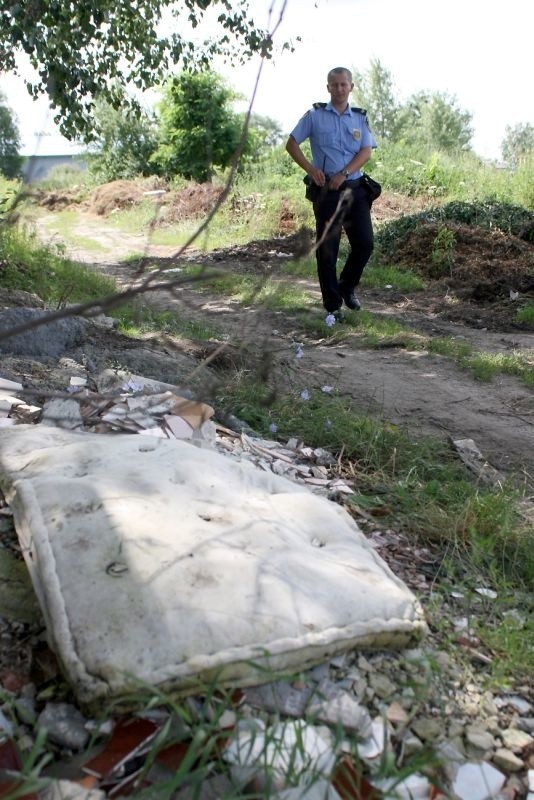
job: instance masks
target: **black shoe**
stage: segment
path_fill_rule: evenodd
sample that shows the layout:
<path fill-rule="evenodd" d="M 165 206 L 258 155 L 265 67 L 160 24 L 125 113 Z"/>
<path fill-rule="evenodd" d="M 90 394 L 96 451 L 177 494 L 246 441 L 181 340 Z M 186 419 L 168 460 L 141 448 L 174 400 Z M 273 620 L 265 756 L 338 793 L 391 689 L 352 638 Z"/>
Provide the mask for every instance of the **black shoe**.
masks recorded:
<path fill-rule="evenodd" d="M 345 322 L 345 316 L 343 310 L 340 308 L 330 313 L 335 317 L 336 322 L 342 323 Z"/>
<path fill-rule="evenodd" d="M 349 292 L 342 292 L 342 296 L 345 304 L 349 309 L 354 310 L 361 310 L 361 304 L 359 300 L 353 290 Z"/>

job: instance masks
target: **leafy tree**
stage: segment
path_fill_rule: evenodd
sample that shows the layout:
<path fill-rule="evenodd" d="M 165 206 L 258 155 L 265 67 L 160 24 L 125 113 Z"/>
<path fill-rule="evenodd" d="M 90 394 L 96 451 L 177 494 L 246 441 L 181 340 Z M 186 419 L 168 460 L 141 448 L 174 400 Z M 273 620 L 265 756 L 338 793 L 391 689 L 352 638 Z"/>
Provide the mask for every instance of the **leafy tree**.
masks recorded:
<path fill-rule="evenodd" d="M 90 171 L 102 180 L 109 181 L 121 178 L 131 178 L 137 175 L 150 175 L 158 170 L 150 160 L 157 147 L 157 126 L 155 116 L 143 110 L 137 112 L 129 106 L 125 98 L 118 110 L 104 100 L 97 100 L 95 107 L 95 127 L 97 135 L 90 148 L 88 159 Z"/>
<path fill-rule="evenodd" d="M 502 142 L 501 147 L 502 156 L 505 161 L 514 167 L 526 160 L 528 156 L 534 152 L 534 126 L 529 123 L 519 123 L 514 126 L 506 126 L 505 131 L 505 137 Z"/>
<path fill-rule="evenodd" d="M 178 175 L 201 182 L 211 181 L 215 167 L 225 168 L 229 165 L 240 141 L 242 129 L 241 117 L 231 110 L 231 102 L 237 97 L 220 76 L 211 71 L 201 72 L 184 72 L 167 81 L 159 108 L 161 120 L 160 127 L 160 143 L 153 157 L 153 161 L 160 166 L 164 175 L 169 178 Z"/>
<path fill-rule="evenodd" d="M 430 146 L 437 149 L 449 151 L 465 148 L 471 140 L 472 132 L 470 126 L 471 114 L 457 107 L 456 100 L 443 93 L 431 93 L 423 91 L 413 94 L 405 104 L 401 104 L 395 95 L 393 78 L 391 74 L 378 59 L 372 59 L 369 68 L 363 72 L 353 71 L 355 87 L 353 94 L 354 99 L 357 104 L 367 109 L 374 134 L 380 139 L 399 142 L 404 139 L 422 146 Z"/>
<path fill-rule="evenodd" d="M 25 52 L 38 75 L 35 83 L 28 82 L 28 89 L 33 96 L 47 94 L 53 108 L 58 110 L 56 119 L 63 134 L 70 138 L 81 132 L 89 135 L 91 130 L 94 98 L 99 96 L 118 107 L 110 80 L 124 87 L 129 84 L 144 88 L 155 85 L 178 63 L 187 68 L 197 63 L 208 67 L 215 54 L 222 54 L 231 59 L 238 57 L 242 60 L 255 52 L 270 55 L 272 43 L 269 35 L 256 27 L 251 18 L 247 2 L 243 0 L 88 0 L 82 3 L 74 0 L 17 0 L 2 4 L 0 12 L 0 61 L 3 69 L 18 72 L 17 55 Z M 204 42 L 194 41 L 179 32 L 187 25 L 196 28 L 202 23 L 206 9 L 217 7 L 218 36 Z M 163 14 L 168 35 L 161 35 Z M 169 18 L 171 13 L 179 22 L 175 29 Z"/>
<path fill-rule="evenodd" d="M 0 91 L 0 172 L 5 176 L 9 178 L 13 178 L 19 175 L 23 159 L 19 154 L 20 142 L 18 127 L 11 111 L 5 103 L 5 97 Z"/>
<path fill-rule="evenodd" d="M 269 158 L 273 150 L 281 144 L 285 137 L 283 132 L 278 122 L 270 117 L 253 113 L 250 118 L 247 138 L 240 162 L 240 168 L 243 170 L 254 168 L 259 162 Z M 241 125 L 243 127 L 245 120 L 243 116 Z"/>
<path fill-rule="evenodd" d="M 451 98 L 445 93 L 429 93 L 422 91 L 411 96 L 399 115 L 399 125 L 404 138 L 412 141 L 423 146 L 430 146 L 439 150 L 450 151 L 467 148 L 472 137 L 472 130 L 470 126 L 472 114 L 457 107 L 455 98 Z"/>
<path fill-rule="evenodd" d="M 265 148 L 271 148 L 280 144 L 286 138 L 279 123 L 270 117 L 254 113 L 252 113 L 250 120 L 250 130 L 258 139 Z"/>
<path fill-rule="evenodd" d="M 379 59 L 372 59 L 369 68 L 363 72 L 353 71 L 353 78 L 355 85 L 353 93 L 354 101 L 360 106 L 367 109 L 373 132 L 378 138 L 396 140 L 399 126 L 399 106 L 394 94 L 394 84 L 391 74 L 382 64 Z"/>

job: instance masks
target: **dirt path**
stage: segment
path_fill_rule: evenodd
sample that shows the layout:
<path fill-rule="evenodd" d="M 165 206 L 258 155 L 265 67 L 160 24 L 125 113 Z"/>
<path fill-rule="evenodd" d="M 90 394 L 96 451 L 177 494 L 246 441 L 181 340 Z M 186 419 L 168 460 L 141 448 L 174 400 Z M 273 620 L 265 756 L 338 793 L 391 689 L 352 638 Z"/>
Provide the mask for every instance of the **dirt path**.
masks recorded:
<path fill-rule="evenodd" d="M 339 334 L 331 338 L 305 334 L 294 315 L 251 307 L 245 308 L 231 300 L 211 296 L 180 285 L 171 297 L 168 293 L 153 293 L 149 301 L 159 308 L 172 309 L 183 318 L 199 321 L 218 330 L 222 340 L 263 349 L 273 359 L 274 367 L 284 377 L 299 403 L 300 390 L 319 391 L 328 383 L 362 410 L 403 427 L 415 435 L 427 434 L 456 439 L 472 438 L 491 464 L 499 469 L 519 471 L 532 479 L 534 471 L 534 393 L 513 377 L 499 375 L 490 383 L 477 382 L 469 371 L 460 369 L 448 358 L 405 348 L 368 349 L 362 345 L 361 336 L 353 326 L 339 326 Z M 375 314 L 396 319 L 425 335 L 454 337 L 483 352 L 506 353 L 517 351 L 534 355 L 534 338 L 531 333 L 490 331 L 449 321 L 439 316 L 440 298 L 433 297 L 426 310 L 424 295 L 409 299 L 374 290 L 361 295 L 365 308 Z M 133 279 L 135 266 L 117 262 L 132 252 L 144 252 L 152 257 L 170 261 L 175 247 L 147 247 L 143 236 L 122 234 L 97 218 L 87 216 L 80 219 L 77 229 L 81 237 L 90 236 L 101 244 L 102 250 L 97 253 L 80 245 L 66 250 L 71 256 L 115 276 L 125 286 Z M 257 260 L 249 255 L 245 260 L 248 273 L 256 267 L 264 275 L 266 250 Z M 41 235 L 48 240 L 53 236 L 53 219 L 44 217 L 39 225 Z M 313 282 L 300 281 L 317 299 L 317 308 L 310 312 L 323 318 L 317 287 Z M 237 270 L 244 251 L 237 254 L 228 253 L 228 267 Z M 296 358 L 296 343 L 302 343 L 303 357 Z"/>

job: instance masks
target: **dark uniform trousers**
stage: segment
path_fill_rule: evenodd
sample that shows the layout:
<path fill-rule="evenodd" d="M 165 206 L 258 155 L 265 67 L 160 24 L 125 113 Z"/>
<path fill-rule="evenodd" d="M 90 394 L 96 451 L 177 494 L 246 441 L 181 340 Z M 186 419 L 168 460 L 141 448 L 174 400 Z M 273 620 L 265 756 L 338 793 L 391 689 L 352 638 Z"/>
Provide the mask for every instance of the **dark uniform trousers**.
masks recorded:
<path fill-rule="evenodd" d="M 316 222 L 317 243 L 320 241 L 329 222 L 335 216 L 322 244 L 316 249 L 316 255 L 319 281 L 325 310 L 332 312 L 341 307 L 344 293 L 350 293 L 358 284 L 365 266 L 370 258 L 374 245 L 369 197 L 365 188 L 359 180 L 345 182 L 338 191 L 324 189 L 313 205 Z M 336 266 L 342 229 L 345 231 L 350 245 L 350 251 L 338 281 Z"/>

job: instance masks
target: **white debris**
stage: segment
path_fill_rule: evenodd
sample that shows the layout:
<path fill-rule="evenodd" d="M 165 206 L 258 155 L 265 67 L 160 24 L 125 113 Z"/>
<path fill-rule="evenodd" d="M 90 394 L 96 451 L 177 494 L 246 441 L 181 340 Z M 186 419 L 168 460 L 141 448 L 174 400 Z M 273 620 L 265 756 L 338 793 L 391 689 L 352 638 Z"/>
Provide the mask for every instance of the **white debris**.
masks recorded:
<path fill-rule="evenodd" d="M 477 594 L 490 599 L 496 599 L 498 596 L 497 592 L 493 590 L 483 587 L 477 587 L 475 590 Z"/>
<path fill-rule="evenodd" d="M 370 734 L 367 740 L 357 745 L 358 756 L 364 760 L 373 760 L 382 754 L 388 742 L 389 737 L 387 727 L 382 719 L 378 718 L 372 721 L 371 726 Z"/>
<path fill-rule="evenodd" d="M 458 798 L 458 800 L 492 800 L 502 788 L 506 779 L 504 774 L 490 764 L 484 762 L 476 763 L 468 762 L 460 766 L 453 782 L 453 792 Z"/>
<path fill-rule="evenodd" d="M 267 728 L 259 719 L 243 719 L 238 721 L 232 737 L 223 754 L 223 759 L 233 766 L 253 768 L 256 775 L 266 771 L 283 782 L 290 773 L 293 779 L 311 771 L 317 778 L 321 776 L 328 778 L 335 764 L 335 755 L 331 747 L 317 732 L 315 728 L 299 721 L 290 720 Z"/>
<path fill-rule="evenodd" d="M 372 780 L 372 785 L 384 792 L 384 800 L 428 800 L 432 796 L 431 791 L 431 784 L 425 776 L 415 773 L 410 775 L 405 779 L 399 781 L 395 778 L 377 779 Z"/>
<path fill-rule="evenodd" d="M 15 381 L 0 377 L 0 389 L 4 390 L 8 390 L 14 392 L 23 390 L 23 385 Z"/>

